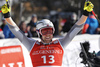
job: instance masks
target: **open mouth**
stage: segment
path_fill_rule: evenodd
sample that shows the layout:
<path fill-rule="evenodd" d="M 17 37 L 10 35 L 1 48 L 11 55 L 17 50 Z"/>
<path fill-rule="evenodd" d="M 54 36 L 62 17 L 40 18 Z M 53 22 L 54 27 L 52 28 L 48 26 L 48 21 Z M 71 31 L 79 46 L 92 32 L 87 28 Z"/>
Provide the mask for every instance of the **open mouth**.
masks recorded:
<path fill-rule="evenodd" d="M 50 37 L 46 37 L 46 39 L 50 39 Z"/>

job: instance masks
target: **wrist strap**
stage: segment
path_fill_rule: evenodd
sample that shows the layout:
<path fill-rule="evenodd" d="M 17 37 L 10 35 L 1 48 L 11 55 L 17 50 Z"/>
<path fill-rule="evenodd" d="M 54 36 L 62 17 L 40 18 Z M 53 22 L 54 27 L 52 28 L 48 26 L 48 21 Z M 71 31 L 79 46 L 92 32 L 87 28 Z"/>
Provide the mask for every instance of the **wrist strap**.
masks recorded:
<path fill-rule="evenodd" d="M 83 12 L 83 15 L 88 16 L 89 16 L 89 13 L 91 12 L 87 12 L 85 9 Z"/>
<path fill-rule="evenodd" d="M 3 14 L 4 16 L 4 18 L 9 18 L 10 17 L 10 13 L 9 12 L 5 14 Z"/>

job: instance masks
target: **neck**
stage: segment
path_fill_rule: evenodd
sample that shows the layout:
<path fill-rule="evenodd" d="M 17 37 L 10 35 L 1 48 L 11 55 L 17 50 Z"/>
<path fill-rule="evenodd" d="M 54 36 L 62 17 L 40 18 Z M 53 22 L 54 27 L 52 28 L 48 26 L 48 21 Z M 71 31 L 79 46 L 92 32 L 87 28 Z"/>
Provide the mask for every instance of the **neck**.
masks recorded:
<path fill-rule="evenodd" d="M 52 43 L 52 39 L 50 42 L 46 42 L 43 40 L 41 40 L 42 44 L 46 45 L 50 45 Z"/>
<path fill-rule="evenodd" d="M 53 42 L 46 43 L 42 42 L 43 45 L 49 45 Z"/>

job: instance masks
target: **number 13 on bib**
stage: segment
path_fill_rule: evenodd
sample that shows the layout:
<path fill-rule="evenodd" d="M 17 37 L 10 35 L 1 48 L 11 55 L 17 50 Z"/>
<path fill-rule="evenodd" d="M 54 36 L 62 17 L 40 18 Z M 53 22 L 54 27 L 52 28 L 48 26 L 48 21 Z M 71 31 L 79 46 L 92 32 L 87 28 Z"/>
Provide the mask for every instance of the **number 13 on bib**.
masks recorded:
<path fill-rule="evenodd" d="M 42 67 L 40 66 L 45 67 L 50 67 L 54 66 L 58 67 L 56 66 L 61 67 L 62 65 L 63 53 L 64 53 L 63 49 L 58 40 L 55 44 L 55 40 L 52 44 L 48 45 L 46 45 L 46 46 L 41 43 L 35 43 L 35 44 L 30 53 L 31 59 L 34 67 Z"/>

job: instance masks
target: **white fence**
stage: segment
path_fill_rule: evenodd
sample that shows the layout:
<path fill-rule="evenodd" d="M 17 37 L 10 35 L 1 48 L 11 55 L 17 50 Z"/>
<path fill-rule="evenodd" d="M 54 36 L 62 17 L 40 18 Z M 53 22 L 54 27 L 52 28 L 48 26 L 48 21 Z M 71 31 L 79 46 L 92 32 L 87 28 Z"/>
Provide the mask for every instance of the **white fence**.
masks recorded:
<path fill-rule="evenodd" d="M 82 43 L 86 41 L 89 41 L 90 45 L 90 52 L 94 52 L 92 51 L 98 52 L 99 50 L 99 40 L 100 36 L 98 35 L 93 35 L 86 34 L 82 35 L 77 35 L 67 47 L 66 46 L 64 58 L 63 67 L 84 67 L 84 65 L 80 63 L 81 59 L 79 58 L 79 54 L 81 50 L 80 43 L 81 42 Z M 13 46 L 17 45 L 21 45 L 22 47 L 24 58 L 25 63 L 25 67 L 32 67 L 31 61 L 28 51 L 26 49 L 17 38 L 13 38 L 15 39 L 1 39 L 0 42 L 0 47 Z M 2 67 L 6 67 L 6 64 L 3 64 Z M 37 38 L 32 38 L 35 39 L 39 39 Z M 20 64 L 19 67 L 22 67 L 20 65 L 22 64 Z M 11 65 L 10 63 L 9 67 Z M 11 66 L 13 67 L 13 65 Z"/>

